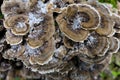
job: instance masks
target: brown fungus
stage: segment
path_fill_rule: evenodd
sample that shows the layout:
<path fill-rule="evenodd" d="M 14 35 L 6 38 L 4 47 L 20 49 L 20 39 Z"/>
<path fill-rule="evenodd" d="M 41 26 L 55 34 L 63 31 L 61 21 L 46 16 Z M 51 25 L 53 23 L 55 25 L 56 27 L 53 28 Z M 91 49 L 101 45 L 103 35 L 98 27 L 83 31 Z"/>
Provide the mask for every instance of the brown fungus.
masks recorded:
<path fill-rule="evenodd" d="M 21 36 L 17 36 L 11 33 L 11 31 L 7 31 L 6 34 L 6 40 L 8 44 L 12 45 L 16 45 L 21 43 L 22 41 L 22 37 Z"/>
<path fill-rule="evenodd" d="M 101 21 L 100 15 L 97 10 L 93 7 L 89 5 L 85 4 L 79 4 L 78 7 L 78 13 L 79 11 L 81 15 L 84 15 L 80 17 L 83 17 L 83 21 L 81 22 L 81 26 L 86 29 L 91 30 L 92 29 L 96 29 L 100 24 L 100 19 Z M 88 18 L 87 21 L 86 18 L 84 22 L 84 17 L 86 17 Z"/>
<path fill-rule="evenodd" d="M 16 0 L 12 0 L 6 1 L 4 0 L 2 6 L 1 5 L 1 10 L 4 15 L 5 18 L 9 16 L 15 15 L 18 14 L 24 13 L 28 11 L 27 9 L 27 5 L 24 4 L 27 4 L 21 1 Z"/>
<path fill-rule="evenodd" d="M 88 50 L 88 56 L 104 56 L 105 54 L 108 50 L 109 46 L 109 42 L 107 38 L 103 36 L 99 36 L 98 34 L 94 33 L 92 33 L 87 39 L 84 44 L 85 44 L 85 45 Z"/>
<path fill-rule="evenodd" d="M 33 28 L 30 32 L 28 36 L 28 43 L 31 48 L 35 48 L 39 47 L 46 41 L 50 39 L 53 35 L 55 31 L 53 19 L 51 14 L 51 16 L 47 15 L 45 16 L 45 20 L 44 20 L 42 24 L 42 22 L 38 25 Z"/>
<path fill-rule="evenodd" d="M 41 7 L 44 7 L 46 9 L 50 9 L 47 11 L 48 10 L 43 10 L 43 12 L 41 11 L 37 13 L 32 12 L 32 11 L 29 13 L 29 21 L 30 19 L 29 23 L 31 28 L 29 32 L 28 38 L 27 39 L 28 45 L 32 48 L 37 48 L 41 46 L 41 44 L 42 46 L 44 42 L 50 39 L 53 35 L 55 31 L 54 22 L 52 12 L 53 11 L 49 8 L 51 8 L 51 6 L 47 6 L 45 7 L 44 5 L 40 0 L 37 5 L 41 6 L 40 7 L 40 9 L 43 9 Z M 34 11 L 35 10 L 36 11 L 37 11 L 36 7 L 35 9 L 32 10 Z M 43 5 L 41 5 L 42 3 Z"/>
<path fill-rule="evenodd" d="M 120 47 L 119 48 L 119 44 L 120 44 L 118 39 L 115 37 L 111 37 L 108 39 L 110 43 L 108 52 L 111 53 L 117 53 Z"/>
<path fill-rule="evenodd" d="M 80 25 L 78 25 L 78 26 L 76 25 L 75 27 L 73 27 L 74 25 L 71 25 L 72 23 L 69 24 L 68 22 L 68 20 L 66 20 L 66 19 L 69 19 L 67 18 L 68 15 L 67 14 L 71 15 L 71 12 L 66 12 L 66 9 L 64 9 L 64 11 L 56 18 L 56 20 L 62 33 L 63 32 L 65 34 L 65 36 L 67 36 L 70 39 L 76 42 L 81 42 L 81 41 L 84 41 L 88 37 L 89 31 L 85 30 L 81 28 Z M 70 7 L 73 8 L 73 9 L 77 7 L 76 5 L 73 5 L 74 7 Z M 79 24 L 79 21 L 77 21 L 78 23 Z M 65 18 L 66 17 L 66 19 Z M 76 9 L 75 10 L 76 10 Z M 69 13 L 70 13 L 70 14 Z M 73 21 L 72 22 L 73 22 Z M 76 26 L 77 26 L 77 27 Z M 75 28 L 75 29 L 74 29 Z"/>
<path fill-rule="evenodd" d="M 115 23 L 114 28 L 116 31 L 116 33 L 120 33 L 120 22 L 119 24 L 120 20 L 120 16 L 117 14 L 113 13 L 112 18 Z"/>
<path fill-rule="evenodd" d="M 29 60 L 31 64 L 37 64 L 42 65 L 46 64 L 52 59 L 54 47 L 53 39 L 48 40 L 50 41 L 44 43 L 43 46 L 42 46 L 35 50 L 36 54 L 35 52 L 33 56 L 31 55 Z M 34 51 L 34 50 L 33 49 L 33 51 Z M 28 51 L 28 53 L 29 53 L 29 52 Z"/>
<path fill-rule="evenodd" d="M 113 21 L 112 21 L 110 16 L 103 13 L 100 13 L 101 17 L 101 22 L 100 26 L 96 29 L 96 32 L 101 35 L 105 35 L 109 37 L 111 36 L 113 29 L 114 24 L 115 25 Z"/>
<path fill-rule="evenodd" d="M 11 17 L 10 17 L 7 19 L 6 19 L 4 23 L 5 27 L 5 28 L 9 29 L 10 28 L 12 33 L 15 35 L 26 35 L 29 31 L 29 27 L 30 29 L 28 22 L 27 24 L 28 18 L 26 15 L 16 15 Z"/>

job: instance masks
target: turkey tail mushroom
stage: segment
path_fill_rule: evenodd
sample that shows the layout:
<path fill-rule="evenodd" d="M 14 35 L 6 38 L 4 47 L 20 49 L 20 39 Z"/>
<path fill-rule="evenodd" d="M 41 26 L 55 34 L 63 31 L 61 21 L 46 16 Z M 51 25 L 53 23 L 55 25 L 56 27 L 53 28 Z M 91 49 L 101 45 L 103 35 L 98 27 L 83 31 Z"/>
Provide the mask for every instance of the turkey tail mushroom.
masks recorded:
<path fill-rule="evenodd" d="M 5 18 L 9 16 L 12 16 L 18 14 L 23 14 L 21 13 L 26 14 L 25 12 L 29 11 L 27 9 L 27 7 L 24 2 L 16 0 L 12 0 L 6 1 L 4 0 L 2 6 L 1 5 L 1 10 L 4 15 Z"/>
<path fill-rule="evenodd" d="M 53 51 L 54 51 L 54 43 L 53 42 L 54 40 L 53 39 L 50 39 L 49 41 L 44 43 L 43 46 L 39 47 L 38 49 L 36 49 L 37 51 L 34 51 L 38 53 L 34 53 L 34 55 L 33 56 L 30 56 L 30 59 L 29 60 L 31 64 L 39 64 L 39 65 L 44 65 L 44 64 L 47 64 L 52 59 L 52 56 L 53 56 Z M 39 54 L 38 52 L 40 52 Z M 28 53 L 29 53 L 29 52 Z M 36 55 L 35 55 L 36 54 Z"/>
<path fill-rule="evenodd" d="M 69 7 L 72 12 L 69 11 L 70 12 L 67 12 L 65 8 L 62 13 L 59 15 L 58 16 L 56 19 L 57 22 L 61 31 L 62 32 L 66 35 L 65 36 L 72 40 L 76 42 L 82 42 L 83 41 L 88 37 L 89 31 L 85 30 L 81 28 L 80 23 L 79 17 L 77 17 L 76 14 L 73 14 L 71 13 L 74 12 L 75 13 L 79 10 L 77 10 L 75 9 L 77 11 L 75 12 L 72 10 L 74 10 L 75 7 L 76 9 L 77 5 L 73 4 L 75 5 L 70 5 L 72 6 L 68 7 L 68 9 Z M 72 16 L 74 15 L 75 16 L 76 16 L 76 17 L 74 20 Z M 69 18 L 71 15 L 72 19 L 71 17 L 70 19 L 66 16 L 68 16 L 69 13 Z M 77 25 L 76 23 L 77 21 Z M 71 20 L 73 21 L 70 21 Z"/>
<path fill-rule="evenodd" d="M 104 56 L 105 54 L 108 50 L 109 46 L 109 42 L 107 38 L 103 36 L 99 36 L 99 35 L 95 33 L 91 33 L 91 34 L 87 39 L 86 41 L 85 39 L 85 45 L 88 50 L 88 56 L 92 56 L 91 57 L 96 55 L 97 56 Z"/>
<path fill-rule="evenodd" d="M 15 45 L 20 44 L 23 40 L 21 36 L 17 36 L 11 33 L 11 31 L 7 31 L 6 34 L 6 39 L 7 43 L 11 45 Z"/>
<path fill-rule="evenodd" d="M 117 53 L 120 47 L 119 46 L 120 42 L 119 41 L 116 37 L 112 37 L 108 38 L 108 39 L 110 43 L 108 53 Z"/>

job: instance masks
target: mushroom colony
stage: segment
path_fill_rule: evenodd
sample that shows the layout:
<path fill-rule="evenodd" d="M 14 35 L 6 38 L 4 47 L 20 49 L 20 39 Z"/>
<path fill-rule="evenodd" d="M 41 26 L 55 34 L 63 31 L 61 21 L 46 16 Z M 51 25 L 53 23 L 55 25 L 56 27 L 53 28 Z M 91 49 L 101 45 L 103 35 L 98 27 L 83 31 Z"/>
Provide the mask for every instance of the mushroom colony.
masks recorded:
<path fill-rule="evenodd" d="M 5 59 L 14 60 L 19 60 L 23 62 L 24 66 L 34 72 L 36 72 L 42 75 L 47 75 L 46 80 L 91 80 L 96 79 L 100 72 L 107 68 L 111 60 L 113 53 L 117 53 L 119 49 L 120 41 L 120 17 L 117 12 L 114 11 L 110 5 L 103 3 L 101 3 L 96 0 L 87 0 L 89 1 L 83 0 L 4 0 L 1 9 L 4 16 L 3 24 L 5 29 L 4 31 L 5 33 L 0 40 L 0 51 L 2 55 Z"/>

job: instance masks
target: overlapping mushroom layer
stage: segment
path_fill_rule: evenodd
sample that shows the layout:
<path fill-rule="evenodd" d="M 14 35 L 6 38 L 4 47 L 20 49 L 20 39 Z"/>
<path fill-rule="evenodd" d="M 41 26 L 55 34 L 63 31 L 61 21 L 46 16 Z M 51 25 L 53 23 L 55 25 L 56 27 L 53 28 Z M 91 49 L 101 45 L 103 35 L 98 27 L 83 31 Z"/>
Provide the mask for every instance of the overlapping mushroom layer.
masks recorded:
<path fill-rule="evenodd" d="M 9 59 L 13 59 L 16 58 L 22 61 L 26 67 L 31 68 L 32 71 L 36 71 L 42 74 L 46 74 L 51 78 L 49 79 L 57 80 L 61 80 L 60 75 L 63 77 L 67 77 L 69 73 L 69 78 L 64 78 L 67 80 L 79 80 L 77 79 L 86 80 L 92 80 L 91 76 L 96 76 L 98 75 L 100 71 L 104 70 L 108 65 L 111 59 L 112 54 L 117 52 L 119 49 L 119 39 L 113 34 L 119 34 L 119 24 L 120 16 L 117 14 L 112 12 L 107 5 L 98 2 L 94 0 L 94 1 L 89 0 L 85 2 L 78 0 L 47 0 L 49 1 L 43 0 L 20 0 L 22 1 L 15 0 L 11 0 L 7 1 L 5 0 L 2 6 L 2 12 L 5 16 L 4 25 L 7 31 L 6 32 L 6 40 L 7 44 L 10 44 L 10 48 L 3 54 L 5 58 Z M 21 5 L 25 4 L 28 6 L 23 6 Z M 72 74 L 78 74 L 78 78 L 77 76 Z M 73 61 L 76 60 L 77 58 L 77 63 Z M 7 4 L 12 4 L 8 6 Z M 49 73 L 53 73 L 52 74 L 48 74 Z M 93 75 L 90 74 L 93 73 Z M 62 75 L 65 74 L 64 76 Z M 55 77 L 53 76 L 56 75 Z"/>
<path fill-rule="evenodd" d="M 5 17 L 4 25 L 7 30 L 6 33 L 6 40 L 7 44 L 10 44 L 11 48 L 6 51 L 4 57 L 9 57 L 10 59 L 17 58 L 21 60 L 24 60 L 20 57 L 27 56 L 29 56 L 28 62 L 30 62 L 30 64 L 38 64 L 40 65 L 47 64 L 52 58 L 54 50 L 54 40 L 53 35 L 55 31 L 53 16 L 52 12 L 51 7 L 49 4 L 45 4 L 40 0 L 35 2 L 35 3 L 31 1 L 27 0 L 23 1 L 25 0 L 20 1 L 16 0 L 10 0 L 8 1 L 4 1 L 2 7 L 2 11 Z M 11 5 L 8 5 L 9 4 Z"/>

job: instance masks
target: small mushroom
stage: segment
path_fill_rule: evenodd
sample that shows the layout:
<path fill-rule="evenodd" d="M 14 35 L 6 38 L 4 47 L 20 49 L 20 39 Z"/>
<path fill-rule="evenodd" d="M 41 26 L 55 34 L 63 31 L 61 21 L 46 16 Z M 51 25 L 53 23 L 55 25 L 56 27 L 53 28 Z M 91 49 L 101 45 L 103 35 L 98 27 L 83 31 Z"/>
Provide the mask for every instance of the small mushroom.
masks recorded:
<path fill-rule="evenodd" d="M 108 53 L 117 53 L 120 47 L 119 46 L 119 40 L 115 37 L 112 37 L 108 38 L 108 39 L 110 43 Z"/>
<path fill-rule="evenodd" d="M 99 13 L 101 18 L 101 22 L 99 26 L 96 30 L 97 33 L 101 35 L 105 35 L 109 37 L 110 37 L 112 32 L 113 32 L 113 28 L 114 24 L 113 20 L 111 18 L 112 13 L 108 7 L 104 4 L 98 2 L 98 1 L 94 1 L 92 2 L 88 2 L 88 4 L 89 4 L 95 8 Z"/>
<path fill-rule="evenodd" d="M 14 60 L 14 58 L 18 58 L 23 55 L 24 51 L 25 51 L 25 47 L 22 45 L 12 45 L 11 48 L 6 51 L 5 52 L 4 56 L 5 58 Z"/>
<path fill-rule="evenodd" d="M 37 25 L 33 25 L 35 26 L 30 30 L 28 37 L 28 45 L 32 48 L 37 48 L 41 46 L 41 44 L 42 46 L 44 42 L 50 39 L 53 35 L 55 31 L 54 23 L 52 14 L 50 13 L 49 13 L 45 15 L 44 20 Z"/>
<path fill-rule="evenodd" d="M 1 10 L 4 15 L 5 18 L 9 16 L 11 16 L 17 14 L 25 13 L 26 10 L 27 12 L 26 5 L 22 2 L 17 0 L 13 0 L 7 1 L 4 0 L 2 6 L 1 5 Z"/>
<path fill-rule="evenodd" d="M 33 55 L 34 54 L 33 56 L 32 57 L 31 55 L 29 60 L 31 64 L 37 64 L 42 65 L 46 64 L 52 59 L 54 47 L 53 39 L 50 39 L 49 41 L 43 44 L 43 46 L 42 46 L 37 49 L 33 50 L 34 51 Z M 28 53 L 29 53 L 29 52 L 28 51 Z M 35 54 L 36 54 L 36 55 L 35 56 Z"/>
<path fill-rule="evenodd" d="M 113 26 L 115 25 L 110 16 L 105 14 L 101 12 L 100 14 L 101 16 L 101 22 L 100 26 L 96 29 L 96 32 L 101 35 L 105 35 L 109 37 L 110 37 L 113 30 Z"/>
<path fill-rule="evenodd" d="M 78 16 L 78 19 L 75 18 L 76 19 L 72 20 L 72 22 L 69 22 L 67 19 L 69 19 L 67 16 L 69 15 L 67 14 L 72 15 L 72 12 L 66 12 L 66 9 L 64 9 L 62 13 L 59 15 L 58 16 L 56 19 L 57 22 L 61 31 L 62 32 L 66 35 L 65 36 L 72 40 L 76 42 L 82 42 L 83 41 L 88 37 L 89 31 L 82 29 L 80 25 L 79 26 L 80 22 L 78 21 L 80 21 Z M 75 11 L 77 6 L 78 5 L 73 4 L 75 5 L 71 5 L 71 6 L 67 8 L 71 8 L 70 7 L 74 10 L 75 7 Z M 78 20 L 77 23 L 76 25 L 76 20 Z M 72 19 L 74 18 L 70 18 L 71 19 Z M 66 16 L 66 19 L 65 18 Z M 73 26 L 72 24 L 73 23 Z"/>
<path fill-rule="evenodd" d="M 17 16 L 8 17 L 10 18 L 6 19 L 4 23 L 6 29 L 7 27 L 8 29 L 11 28 L 11 32 L 15 35 L 24 35 L 28 33 L 29 32 L 29 28 L 30 28 L 27 22 L 28 21 L 28 17 L 25 15 L 15 15 Z"/>
<path fill-rule="evenodd" d="M 21 43 L 22 41 L 22 37 L 20 36 L 16 36 L 13 34 L 8 30 L 6 33 L 6 40 L 8 44 L 12 45 L 16 45 Z"/>
<path fill-rule="evenodd" d="M 120 22 L 120 16 L 117 14 L 113 13 L 112 18 L 115 23 L 114 28 L 116 31 L 116 33 L 120 33 L 120 25 L 119 20 Z"/>
<path fill-rule="evenodd" d="M 81 12 L 79 13 L 83 16 L 81 16 L 83 19 L 81 23 L 81 26 L 84 28 L 90 30 L 88 29 L 92 30 L 90 29 L 96 29 L 100 24 L 100 19 L 101 21 L 100 15 L 97 10 L 93 7 L 89 5 L 85 4 L 80 4 L 78 5 L 78 9 L 79 11 L 77 12 Z M 88 17 L 87 18 L 87 19 L 84 18 Z"/>
<path fill-rule="evenodd" d="M 95 33 L 91 33 L 91 34 L 87 39 L 87 41 L 86 39 L 84 43 L 85 45 L 88 50 L 88 54 L 87 55 L 92 57 L 93 56 L 104 56 L 105 54 L 108 50 L 109 46 L 109 42 L 107 38 L 103 36 L 99 36 L 99 35 Z"/>
<path fill-rule="evenodd" d="M 102 3 L 101 4 L 98 0 L 94 0 L 90 1 L 90 0 L 86 3 L 92 6 L 96 9 L 97 9 L 98 12 L 100 12 L 110 15 L 112 15 L 112 13 L 110 9 L 107 5 L 108 4 Z"/>

